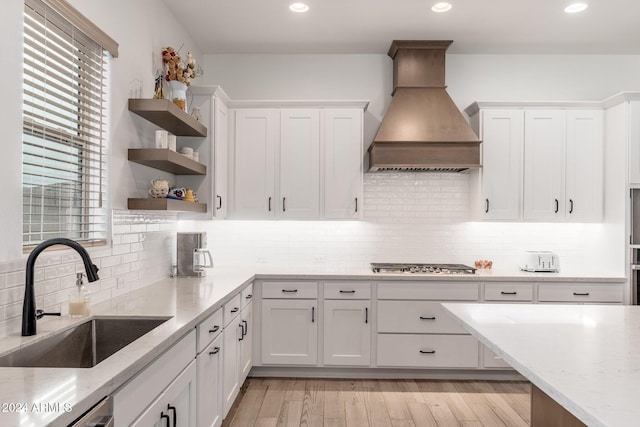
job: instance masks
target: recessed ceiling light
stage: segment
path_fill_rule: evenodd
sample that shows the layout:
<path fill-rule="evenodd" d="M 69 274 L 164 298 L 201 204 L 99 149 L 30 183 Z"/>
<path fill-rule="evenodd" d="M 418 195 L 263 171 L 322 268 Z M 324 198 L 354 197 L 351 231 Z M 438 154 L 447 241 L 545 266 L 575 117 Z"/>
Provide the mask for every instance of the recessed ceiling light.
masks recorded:
<path fill-rule="evenodd" d="M 442 13 L 451 10 L 452 6 L 452 4 L 447 2 L 439 2 L 432 6 L 432 11 L 438 13 Z"/>
<path fill-rule="evenodd" d="M 299 2 L 295 2 L 297 3 L 292 3 L 289 7 L 290 10 L 297 13 L 304 13 L 308 11 L 309 10 L 309 6 L 307 4 Z"/>
<path fill-rule="evenodd" d="M 588 5 L 587 3 L 579 2 L 574 2 L 565 7 L 564 11 L 567 13 L 576 13 L 581 12 L 587 9 Z"/>

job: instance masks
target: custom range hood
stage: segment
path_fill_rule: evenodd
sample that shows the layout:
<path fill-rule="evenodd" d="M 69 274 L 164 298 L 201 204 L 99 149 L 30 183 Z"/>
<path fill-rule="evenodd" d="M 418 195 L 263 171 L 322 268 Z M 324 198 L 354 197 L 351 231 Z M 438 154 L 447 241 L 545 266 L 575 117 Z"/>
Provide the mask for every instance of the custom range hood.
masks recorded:
<path fill-rule="evenodd" d="M 445 80 L 445 53 L 452 41 L 411 41 L 397 40 L 392 42 L 388 55 L 393 59 L 393 97 L 372 144 L 369 149 L 369 171 L 438 171 L 457 172 L 471 168 L 480 167 L 480 141 L 446 91 Z"/>

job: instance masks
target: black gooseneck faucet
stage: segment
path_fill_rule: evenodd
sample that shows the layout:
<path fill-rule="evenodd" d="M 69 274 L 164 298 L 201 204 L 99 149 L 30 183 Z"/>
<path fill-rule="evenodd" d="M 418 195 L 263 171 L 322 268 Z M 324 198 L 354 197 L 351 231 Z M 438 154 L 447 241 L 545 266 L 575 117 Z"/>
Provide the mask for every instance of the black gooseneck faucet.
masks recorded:
<path fill-rule="evenodd" d="M 36 334 L 36 320 L 45 315 L 58 315 L 61 313 L 45 313 L 41 310 L 36 310 L 34 286 L 34 270 L 36 260 L 40 253 L 50 246 L 59 245 L 65 245 L 75 250 L 81 256 L 86 272 L 86 276 L 89 282 L 93 282 L 99 279 L 97 274 L 98 268 L 93 264 L 89 255 L 85 249 L 79 244 L 72 240 L 64 238 L 52 238 L 41 243 L 33 249 L 27 260 L 26 269 L 25 291 L 23 304 L 22 323 L 22 336 L 31 336 Z"/>

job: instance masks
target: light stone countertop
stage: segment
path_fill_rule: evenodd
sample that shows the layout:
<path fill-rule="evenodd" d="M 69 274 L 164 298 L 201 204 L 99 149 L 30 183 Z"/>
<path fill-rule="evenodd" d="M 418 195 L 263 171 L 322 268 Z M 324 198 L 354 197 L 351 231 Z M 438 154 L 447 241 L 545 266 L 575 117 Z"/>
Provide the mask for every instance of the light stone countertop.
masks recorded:
<path fill-rule="evenodd" d="M 637 396 L 640 383 L 640 306 L 488 304 L 466 304 L 446 303 L 442 306 L 455 316 L 466 329 L 545 393 L 587 425 L 593 427 L 634 427 L 639 425 L 640 409 Z"/>
<path fill-rule="evenodd" d="M 165 279 L 148 286 L 92 306 L 92 316 L 171 316 L 171 319 L 92 368 L 0 368 L 0 423 L 3 427 L 26 426 L 67 425 L 91 406 L 114 391 L 172 345 L 254 279 L 275 280 L 369 280 L 373 281 L 400 280 L 447 281 L 452 280 L 475 281 L 593 282 L 606 283 L 622 283 L 625 278 L 613 276 L 571 276 L 561 273 L 526 273 L 515 270 L 501 273 L 495 271 L 465 276 L 372 274 L 367 264 L 360 267 L 319 265 L 301 266 L 277 266 L 265 264 L 246 266 L 215 267 L 204 279 Z M 83 323 L 88 319 L 64 318 L 44 318 L 38 322 L 38 334 L 34 337 L 23 337 L 16 335 L 0 338 L 0 355 L 45 338 L 58 331 Z M 34 404 L 60 404 L 60 411 L 48 409 L 39 412 Z M 27 411 L 15 412 L 15 403 L 23 409 L 26 404 Z M 64 412 L 64 404 L 72 408 L 72 412 Z M 13 411 L 8 405 L 14 405 Z"/>

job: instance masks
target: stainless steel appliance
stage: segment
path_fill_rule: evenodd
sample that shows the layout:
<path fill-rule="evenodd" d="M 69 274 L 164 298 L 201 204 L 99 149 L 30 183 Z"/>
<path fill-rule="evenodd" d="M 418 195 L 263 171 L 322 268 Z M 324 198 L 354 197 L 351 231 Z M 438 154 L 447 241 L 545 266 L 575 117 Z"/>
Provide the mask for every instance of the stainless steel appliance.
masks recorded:
<path fill-rule="evenodd" d="M 206 275 L 206 269 L 214 267 L 210 251 L 206 249 L 207 243 L 207 237 L 205 232 L 200 232 L 196 233 L 177 233 L 177 277 L 202 277 Z"/>
<path fill-rule="evenodd" d="M 107 397 L 97 404 L 85 414 L 71 424 L 69 425 L 72 427 L 114 427 L 114 421 L 112 407 L 111 398 Z"/>
<path fill-rule="evenodd" d="M 475 274 L 476 270 L 477 269 L 463 264 L 437 264 L 415 263 L 370 263 L 373 273 L 402 274 L 470 274 Z"/>

